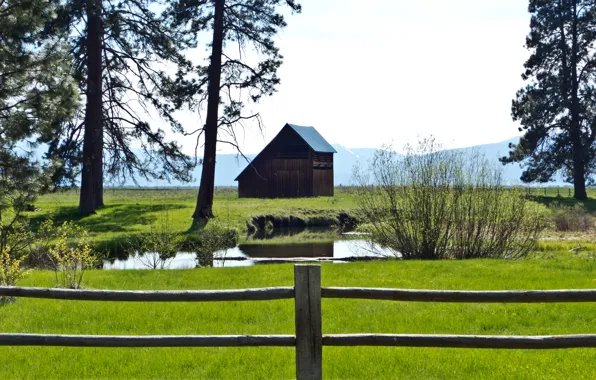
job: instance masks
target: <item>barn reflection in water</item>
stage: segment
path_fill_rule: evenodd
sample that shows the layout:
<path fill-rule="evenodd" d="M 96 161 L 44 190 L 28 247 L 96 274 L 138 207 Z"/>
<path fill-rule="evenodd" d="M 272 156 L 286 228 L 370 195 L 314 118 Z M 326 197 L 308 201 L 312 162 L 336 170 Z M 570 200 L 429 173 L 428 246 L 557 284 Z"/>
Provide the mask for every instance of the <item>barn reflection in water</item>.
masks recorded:
<path fill-rule="evenodd" d="M 281 258 L 304 257 L 334 257 L 334 242 L 328 242 L 306 243 L 297 243 L 281 246 L 277 244 L 242 244 L 238 245 L 239 250 L 243 252 L 246 256 L 254 258 L 262 257 L 265 258 Z"/>

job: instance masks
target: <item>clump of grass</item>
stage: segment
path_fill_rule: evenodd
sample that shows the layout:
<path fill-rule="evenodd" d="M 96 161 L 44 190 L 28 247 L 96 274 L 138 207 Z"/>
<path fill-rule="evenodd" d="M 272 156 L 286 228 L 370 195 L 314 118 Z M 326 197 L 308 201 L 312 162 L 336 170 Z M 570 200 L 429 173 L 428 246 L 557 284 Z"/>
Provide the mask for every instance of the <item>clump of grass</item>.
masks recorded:
<path fill-rule="evenodd" d="M 265 228 L 263 229 L 267 232 L 265 233 L 270 233 L 274 228 L 273 224 L 269 219 L 265 224 Z"/>
<path fill-rule="evenodd" d="M 556 203 L 551 206 L 552 214 L 552 218 L 556 231 L 576 231 L 587 232 L 593 230 L 594 226 L 594 218 L 582 205 L 577 204 L 572 207 Z"/>

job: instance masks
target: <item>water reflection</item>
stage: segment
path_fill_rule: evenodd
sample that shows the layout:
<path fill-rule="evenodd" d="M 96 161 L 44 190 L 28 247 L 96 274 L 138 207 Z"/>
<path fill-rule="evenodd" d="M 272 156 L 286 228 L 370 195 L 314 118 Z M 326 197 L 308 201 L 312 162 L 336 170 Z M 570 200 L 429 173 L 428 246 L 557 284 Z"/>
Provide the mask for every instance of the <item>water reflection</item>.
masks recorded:
<path fill-rule="evenodd" d="M 234 248 L 214 253 L 213 257 L 204 257 L 197 260 L 195 253 L 180 252 L 170 261 L 166 268 L 173 269 L 187 269 L 199 266 L 229 267 L 242 266 L 274 262 L 282 262 L 289 259 L 311 258 L 346 259 L 368 257 L 400 257 L 391 250 L 365 240 L 338 240 L 333 242 L 300 243 L 290 244 L 241 244 Z M 148 269 L 143 263 L 142 259 L 138 257 L 130 257 L 123 260 L 104 261 L 104 269 Z"/>
<path fill-rule="evenodd" d="M 269 240 L 279 238 L 287 238 L 302 234 L 316 234 L 320 235 L 329 234 L 337 236 L 337 229 L 333 227 L 323 226 L 312 226 L 310 227 L 284 227 L 276 228 L 269 230 L 259 230 L 252 234 L 246 236 L 247 240 Z"/>
<path fill-rule="evenodd" d="M 323 242 L 319 243 L 304 243 L 282 244 L 241 244 L 236 247 L 238 252 L 248 257 L 257 258 L 280 258 L 303 257 L 334 257 L 334 242 Z"/>

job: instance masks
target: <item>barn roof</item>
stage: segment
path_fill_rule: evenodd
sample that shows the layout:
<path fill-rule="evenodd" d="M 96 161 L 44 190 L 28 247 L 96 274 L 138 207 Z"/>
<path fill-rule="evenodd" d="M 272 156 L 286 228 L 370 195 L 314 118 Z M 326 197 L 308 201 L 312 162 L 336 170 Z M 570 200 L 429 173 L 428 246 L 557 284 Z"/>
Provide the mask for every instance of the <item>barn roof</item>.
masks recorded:
<path fill-rule="evenodd" d="M 319 133 L 314 127 L 310 126 L 299 126 L 294 124 L 286 123 L 282 130 L 288 127 L 295 131 L 310 147 L 314 151 L 318 153 L 338 153 Z M 251 166 L 250 162 L 238 175 L 235 179 L 236 182 L 240 176 Z M 251 163 L 262 153 L 262 151 L 251 161 Z M 263 149 L 264 151 L 271 142 Z M 272 139 L 274 141 L 277 136 Z"/>
<path fill-rule="evenodd" d="M 308 126 L 300 126 L 289 123 L 285 125 L 293 129 L 315 152 L 324 153 L 338 153 L 318 132 L 314 127 Z"/>

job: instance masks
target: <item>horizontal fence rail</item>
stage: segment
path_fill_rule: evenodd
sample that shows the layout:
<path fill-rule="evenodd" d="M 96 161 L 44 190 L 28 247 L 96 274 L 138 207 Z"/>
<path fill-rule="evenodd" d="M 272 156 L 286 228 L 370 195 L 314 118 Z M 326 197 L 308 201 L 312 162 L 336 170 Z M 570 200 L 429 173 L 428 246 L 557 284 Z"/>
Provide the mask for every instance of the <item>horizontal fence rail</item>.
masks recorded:
<path fill-rule="evenodd" d="M 457 348 L 515 349 L 551 349 L 574 348 L 591 348 L 596 347 L 596 334 L 580 335 L 530 336 L 482 336 L 460 335 L 435 335 L 413 334 L 334 334 L 330 335 L 323 335 L 323 346 L 387 346 L 410 347 Z"/>
<path fill-rule="evenodd" d="M 322 346 L 385 346 L 408 347 L 461 348 L 512 349 L 552 349 L 575 348 L 591 348 L 596 347 L 596 334 L 561 335 L 545 336 L 489 336 L 418 334 L 324 334 L 322 338 Z M 54 346 L 77 347 L 109 347 L 116 348 L 139 347 L 252 347 L 266 346 L 291 347 L 296 345 L 295 335 L 217 335 L 175 336 L 171 335 L 159 336 L 124 336 L 90 335 L 34 334 L 0 334 L 0 346 Z"/>
<path fill-rule="evenodd" d="M 326 287 L 321 289 L 321 298 L 385 300 L 416 302 L 503 303 L 556 303 L 579 302 L 596 302 L 596 290 L 540 290 L 518 291 L 459 291 L 363 288 Z M 293 287 L 281 287 L 246 289 L 182 291 L 133 291 L 111 290 L 84 290 L 41 288 L 9 287 L 0 287 L 0 296 L 66 300 L 99 301 L 152 302 L 189 302 L 246 301 L 293 299 L 295 291 Z"/>
<path fill-rule="evenodd" d="M 0 346 L 59 346 L 82 347 L 245 347 L 268 346 L 295 346 L 295 337 L 291 335 L 238 335 L 210 336 L 206 335 L 190 336 L 114 336 L 80 335 L 28 334 L 0 334 Z"/>
<path fill-rule="evenodd" d="M 429 290 L 393 289 L 375 288 L 344 288 L 328 287 L 321 289 L 321 297 L 326 298 L 359 299 L 427 302 L 496 303 L 545 303 L 578 302 L 596 302 L 596 290 L 591 289 L 585 290 L 539 290 L 517 291 L 463 291 Z"/>
<path fill-rule="evenodd" d="M 322 379 L 322 346 L 378 346 L 497 349 L 551 349 L 596 348 L 596 334 L 541 336 L 491 336 L 457 335 L 393 334 L 322 334 L 321 298 L 384 300 L 414 302 L 506 303 L 541 303 L 596 302 L 596 289 L 574 290 L 540 290 L 486 291 L 432 290 L 368 288 L 321 287 L 320 265 L 294 265 L 294 286 L 250 289 L 178 291 L 145 291 L 79 290 L 17 287 L 0 287 L 0 296 L 69 300 L 97 301 L 161 302 L 255 301 L 286 299 L 294 299 L 295 335 L 242 335 L 136 336 L 116 336 L 0 333 L 0 346 L 60 346 L 83 347 L 249 347 L 266 346 L 295 347 L 296 367 L 296 379 Z"/>
<path fill-rule="evenodd" d="M 156 302 L 197 302 L 220 301 L 252 301 L 286 299 L 294 298 L 294 287 L 282 287 L 230 290 L 209 290 L 187 291 L 144 291 L 84 290 L 41 288 L 7 287 L 0 287 L 0 296 L 71 300 L 98 301 Z"/>

